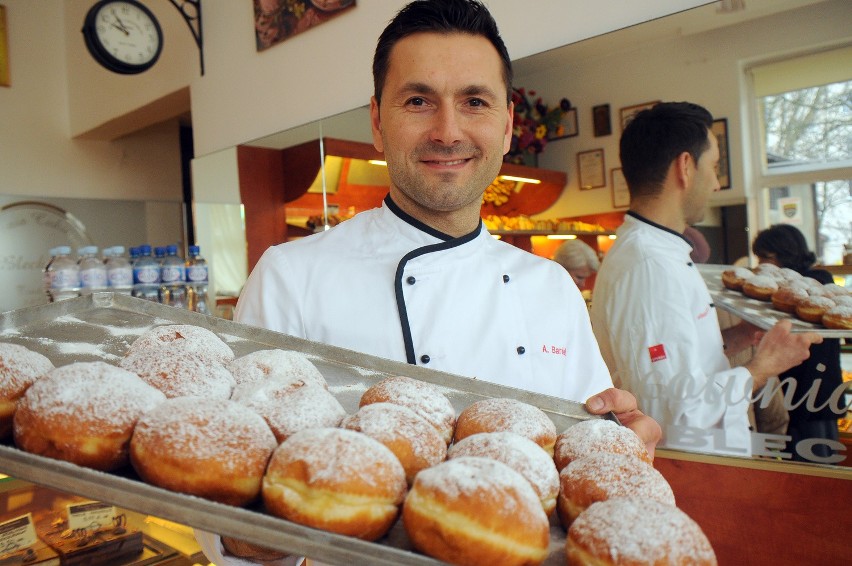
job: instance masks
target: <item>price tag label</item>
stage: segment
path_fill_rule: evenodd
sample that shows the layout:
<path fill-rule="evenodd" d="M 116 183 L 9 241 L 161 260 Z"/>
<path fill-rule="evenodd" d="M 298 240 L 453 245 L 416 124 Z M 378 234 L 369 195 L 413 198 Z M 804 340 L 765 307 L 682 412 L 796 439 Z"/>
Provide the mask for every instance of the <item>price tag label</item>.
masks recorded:
<path fill-rule="evenodd" d="M 113 506 L 106 503 L 92 501 L 88 502 L 71 504 L 67 505 L 68 528 L 72 530 L 82 529 L 89 530 L 97 530 L 104 527 L 112 527 L 116 513 Z"/>
<path fill-rule="evenodd" d="M 28 514 L 0 523 L 0 557 L 5 555 L 33 545 L 37 542 L 37 537 L 31 514 Z"/>

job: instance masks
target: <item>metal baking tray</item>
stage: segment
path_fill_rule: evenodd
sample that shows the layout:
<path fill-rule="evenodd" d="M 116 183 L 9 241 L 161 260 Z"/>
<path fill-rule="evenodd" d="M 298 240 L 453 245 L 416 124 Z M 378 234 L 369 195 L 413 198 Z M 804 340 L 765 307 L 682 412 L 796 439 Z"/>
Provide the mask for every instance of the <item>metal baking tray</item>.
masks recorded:
<path fill-rule="evenodd" d="M 579 421 L 594 418 L 578 403 L 375 357 L 278 333 L 114 293 L 97 293 L 65 301 L 0 314 L 0 341 L 16 343 L 44 354 L 57 366 L 84 361 L 118 362 L 128 346 L 144 331 L 162 324 L 190 324 L 207 328 L 221 337 L 239 356 L 261 349 L 279 348 L 303 352 L 323 374 L 331 390 L 350 414 L 356 412 L 362 393 L 373 384 L 391 375 L 404 375 L 437 385 L 448 397 L 458 413 L 473 402 L 490 397 L 509 397 L 540 407 L 553 420 L 559 433 Z M 110 474 L 27 453 L 0 443 L 0 473 L 70 493 L 81 495 L 197 528 L 239 538 L 290 553 L 304 555 L 330 564 L 433 565 L 442 563 L 413 550 L 400 521 L 378 542 L 368 542 L 303 526 L 266 514 L 259 504 L 252 508 L 231 507 L 198 497 L 171 492 L 142 482 L 131 468 Z M 546 565 L 564 565 L 565 532 L 554 518 L 551 525 L 550 553 Z"/>
<path fill-rule="evenodd" d="M 775 309 L 771 302 L 757 300 L 747 297 L 740 292 L 728 289 L 722 284 L 721 277 L 723 271 L 732 268 L 728 265 L 700 264 L 698 268 L 706 283 L 715 305 L 762 329 L 769 329 L 778 321 L 784 319 L 790 320 L 792 324 L 792 332 L 815 332 L 826 338 L 843 338 L 852 337 L 852 330 L 828 329 L 820 325 L 801 320 L 787 313 Z"/>

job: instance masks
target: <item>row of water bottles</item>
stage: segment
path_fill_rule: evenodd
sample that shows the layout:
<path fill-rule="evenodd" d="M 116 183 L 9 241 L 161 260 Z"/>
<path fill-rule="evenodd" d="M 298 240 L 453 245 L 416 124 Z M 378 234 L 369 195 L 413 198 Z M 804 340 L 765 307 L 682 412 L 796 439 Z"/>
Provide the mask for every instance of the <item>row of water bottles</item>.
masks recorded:
<path fill-rule="evenodd" d="M 86 246 L 78 249 L 76 261 L 72 256 L 70 246 L 59 246 L 50 250 L 51 258 L 44 270 L 44 287 L 49 299 L 53 302 L 99 291 L 113 291 L 209 315 L 208 296 L 209 276 L 207 262 L 200 254 L 199 246 L 189 246 L 188 258 L 184 261 L 178 254 L 178 245 L 172 245 L 155 248 L 156 255 L 152 256 L 151 245 L 144 244 L 130 249 L 130 258 L 126 257 L 123 245 L 103 249 L 103 257 L 99 259 L 97 246 Z"/>

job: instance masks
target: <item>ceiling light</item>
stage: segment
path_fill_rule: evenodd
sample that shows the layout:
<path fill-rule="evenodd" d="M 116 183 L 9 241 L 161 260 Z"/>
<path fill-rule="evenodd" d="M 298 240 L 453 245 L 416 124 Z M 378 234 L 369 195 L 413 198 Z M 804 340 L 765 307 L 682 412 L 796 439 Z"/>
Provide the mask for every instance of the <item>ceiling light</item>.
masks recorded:
<path fill-rule="evenodd" d="M 506 175 L 500 175 L 499 178 L 504 180 L 520 182 L 532 184 L 539 184 L 542 182 L 537 179 L 521 177 Z"/>

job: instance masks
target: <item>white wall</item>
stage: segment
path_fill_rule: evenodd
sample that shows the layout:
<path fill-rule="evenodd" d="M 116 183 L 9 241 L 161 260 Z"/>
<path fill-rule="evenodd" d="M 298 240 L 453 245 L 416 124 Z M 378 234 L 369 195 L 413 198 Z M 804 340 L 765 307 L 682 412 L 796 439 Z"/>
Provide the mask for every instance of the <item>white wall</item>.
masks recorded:
<path fill-rule="evenodd" d="M 133 100 L 132 92 L 140 90 L 140 78 L 128 84 L 125 77 L 100 69 L 86 52 L 80 32 L 84 10 L 95 2 L 52 0 L 2 0 L 6 7 L 11 81 L 11 87 L 0 88 L 0 194 L 110 199 L 181 201 L 180 167 L 177 122 L 156 123 L 137 120 L 134 133 L 114 141 L 75 140 L 71 122 L 87 122 L 85 129 L 115 119 L 115 113 L 133 110 L 143 102 L 140 98 L 121 108 L 123 101 Z M 97 118 L 90 112 L 79 111 L 72 104 L 80 97 L 101 113 Z M 86 97 L 70 88 L 81 82 L 90 95 Z M 89 68 L 85 74 L 77 72 L 82 68 Z M 167 0 L 155 0 L 169 6 Z"/>
<path fill-rule="evenodd" d="M 580 136 L 552 142 L 540 156 L 540 167 L 568 171 L 568 186 L 558 202 L 540 217 L 559 217 L 592 214 L 612 210 L 610 170 L 620 166 L 618 151 L 620 132 L 619 110 L 624 107 L 656 100 L 686 100 L 706 106 L 716 118 L 727 118 L 732 181 L 732 188 L 715 194 L 710 205 L 741 204 L 754 193 L 754 187 L 748 186 L 744 166 L 749 154 L 746 108 L 748 101 L 743 100 L 744 65 L 749 62 L 845 41 L 852 41 L 852 1 L 836 0 L 716 30 L 657 41 L 590 60 L 586 59 L 518 78 L 516 85 L 534 89 L 547 102 L 554 103 L 567 96 L 578 109 Z M 578 190 L 576 152 L 602 148 L 605 152 L 607 188 Z M 612 135 L 593 137 L 592 106 L 609 103 L 611 111 Z"/>
<path fill-rule="evenodd" d="M 204 23 L 206 75 L 192 84 L 192 107 L 196 154 L 200 156 L 366 104 L 372 93 L 371 63 L 376 40 L 381 31 L 406 0 L 358 0 L 355 8 L 315 28 L 291 38 L 260 53 L 256 52 L 251 1 L 209 2 L 204 4 Z M 619 0 L 541 0 L 531 3 L 514 0 L 488 0 L 488 4 L 513 58 L 521 57 L 666 14 L 702 4 L 706 0 L 644 0 L 638 3 Z"/>

